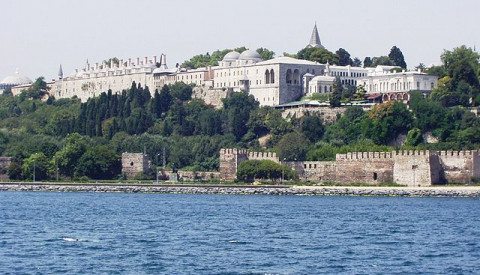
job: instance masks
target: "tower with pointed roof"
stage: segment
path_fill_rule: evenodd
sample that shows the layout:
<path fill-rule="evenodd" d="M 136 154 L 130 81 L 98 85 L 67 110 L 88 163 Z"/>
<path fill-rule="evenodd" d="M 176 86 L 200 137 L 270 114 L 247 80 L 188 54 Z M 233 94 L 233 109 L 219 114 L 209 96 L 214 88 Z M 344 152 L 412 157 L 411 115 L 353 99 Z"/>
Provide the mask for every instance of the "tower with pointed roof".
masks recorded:
<path fill-rule="evenodd" d="M 321 48 L 323 49 L 325 48 L 321 43 L 320 38 L 318 32 L 316 23 L 315 23 L 310 40 L 309 45 L 308 43 L 307 47 Z"/>
<path fill-rule="evenodd" d="M 59 79 L 63 79 L 63 74 L 62 65 L 60 64 L 58 75 Z"/>

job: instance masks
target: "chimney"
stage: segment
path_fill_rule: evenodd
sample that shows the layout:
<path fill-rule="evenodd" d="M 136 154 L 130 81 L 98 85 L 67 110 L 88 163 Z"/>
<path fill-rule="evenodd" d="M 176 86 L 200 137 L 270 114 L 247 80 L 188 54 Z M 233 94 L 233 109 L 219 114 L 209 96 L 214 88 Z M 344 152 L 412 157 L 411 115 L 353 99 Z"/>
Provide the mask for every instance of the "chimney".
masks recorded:
<path fill-rule="evenodd" d="M 137 67 L 140 63 L 140 59 L 141 58 L 137 57 L 136 63 Z"/>
<path fill-rule="evenodd" d="M 157 56 L 153 56 L 153 62 L 155 66 L 157 62 Z"/>
<path fill-rule="evenodd" d="M 166 60 L 166 56 L 167 55 L 163 54 L 161 56 L 160 64 L 161 62 L 160 67 L 166 69 L 167 69 Z"/>
<path fill-rule="evenodd" d="M 131 58 L 128 58 L 128 67 L 132 66 L 131 65 Z"/>
<path fill-rule="evenodd" d="M 145 57 L 144 60 L 144 65 L 147 65 L 148 63 L 148 57 Z"/>
<path fill-rule="evenodd" d="M 114 66 L 114 61 L 115 60 L 111 59 L 110 64 L 110 65 L 111 70 Z"/>
<path fill-rule="evenodd" d="M 95 70 L 98 70 L 99 66 L 99 64 L 97 61 L 95 64 Z"/>
<path fill-rule="evenodd" d="M 121 59 L 119 65 L 119 67 L 123 67 L 124 65 L 124 61 L 125 60 Z"/>

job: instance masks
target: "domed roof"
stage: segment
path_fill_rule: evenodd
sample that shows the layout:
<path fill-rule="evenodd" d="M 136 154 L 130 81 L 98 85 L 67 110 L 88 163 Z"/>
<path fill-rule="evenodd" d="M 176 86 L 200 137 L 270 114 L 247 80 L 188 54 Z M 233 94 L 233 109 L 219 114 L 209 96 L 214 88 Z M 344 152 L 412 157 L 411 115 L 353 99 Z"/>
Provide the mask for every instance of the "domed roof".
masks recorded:
<path fill-rule="evenodd" d="M 222 60 L 223 61 L 231 61 L 239 59 L 240 55 L 241 54 L 235 51 L 230 51 L 232 52 L 227 53 Z"/>
<path fill-rule="evenodd" d="M 251 50 L 245 50 L 245 51 L 241 53 L 239 59 L 242 60 L 262 60 L 262 59 L 259 53 L 255 51 Z"/>
<path fill-rule="evenodd" d="M 33 82 L 29 78 L 23 75 L 19 74 L 18 70 L 17 70 L 14 75 L 8 76 L 3 79 L 0 83 L 1 84 L 5 85 L 14 86 L 26 84 L 30 84 Z"/>

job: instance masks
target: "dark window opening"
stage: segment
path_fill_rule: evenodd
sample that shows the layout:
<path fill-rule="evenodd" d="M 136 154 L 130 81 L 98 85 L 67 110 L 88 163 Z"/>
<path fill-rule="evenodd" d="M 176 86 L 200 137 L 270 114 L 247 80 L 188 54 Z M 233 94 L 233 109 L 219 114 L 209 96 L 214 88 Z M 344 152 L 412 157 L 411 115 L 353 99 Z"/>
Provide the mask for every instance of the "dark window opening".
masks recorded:
<path fill-rule="evenodd" d="M 373 180 L 377 180 L 378 179 L 378 175 L 375 171 L 373 174 Z"/>

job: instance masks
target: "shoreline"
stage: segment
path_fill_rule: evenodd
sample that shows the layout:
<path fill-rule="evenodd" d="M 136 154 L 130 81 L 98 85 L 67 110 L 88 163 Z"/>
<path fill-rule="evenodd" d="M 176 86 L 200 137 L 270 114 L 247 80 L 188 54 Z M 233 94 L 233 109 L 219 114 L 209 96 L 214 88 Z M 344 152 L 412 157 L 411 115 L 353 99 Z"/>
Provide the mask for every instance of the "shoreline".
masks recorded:
<path fill-rule="evenodd" d="M 455 197 L 476 198 L 480 198 L 480 186 L 443 186 L 421 187 L 391 187 L 367 186 L 363 187 L 355 186 L 262 186 L 240 185 L 186 185 L 161 184 L 157 185 L 149 184 L 109 184 L 49 183 L 0 183 L 0 191 L 48 192 L 83 192 L 112 193 L 142 193 L 187 194 L 214 194 L 247 195 L 295 195 L 318 196 L 380 196 L 403 197 Z"/>

